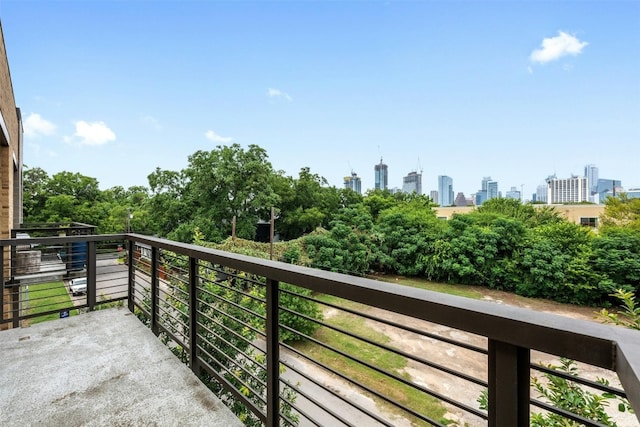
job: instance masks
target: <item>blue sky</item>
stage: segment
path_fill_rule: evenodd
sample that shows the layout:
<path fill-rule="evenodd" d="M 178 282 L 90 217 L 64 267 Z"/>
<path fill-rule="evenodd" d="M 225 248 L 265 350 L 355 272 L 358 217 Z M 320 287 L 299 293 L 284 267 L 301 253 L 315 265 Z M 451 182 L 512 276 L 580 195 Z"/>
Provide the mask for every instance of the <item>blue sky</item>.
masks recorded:
<path fill-rule="evenodd" d="M 526 199 L 552 172 L 562 177 L 583 173 L 585 164 L 597 164 L 601 177 L 621 180 L 626 188 L 640 185 L 640 1 L 564 1 L 282 2 L 19 1 L 0 0 L 0 14 L 17 103 L 25 121 L 25 165 L 41 167 L 51 174 L 65 170 L 96 177 L 103 188 L 148 184 L 146 176 L 157 167 L 178 171 L 186 166 L 188 154 L 223 144 L 259 145 L 267 150 L 272 166 L 294 176 L 306 165 L 337 187 L 352 169 L 362 178 L 363 188 L 373 188 L 374 166 L 382 157 L 389 166 L 389 187 L 401 187 L 404 174 L 422 168 L 424 192 L 437 188 L 437 175 L 450 175 L 454 181 L 454 191 L 469 194 L 479 189 L 483 175 L 498 180 L 501 192 L 523 185 Z"/>

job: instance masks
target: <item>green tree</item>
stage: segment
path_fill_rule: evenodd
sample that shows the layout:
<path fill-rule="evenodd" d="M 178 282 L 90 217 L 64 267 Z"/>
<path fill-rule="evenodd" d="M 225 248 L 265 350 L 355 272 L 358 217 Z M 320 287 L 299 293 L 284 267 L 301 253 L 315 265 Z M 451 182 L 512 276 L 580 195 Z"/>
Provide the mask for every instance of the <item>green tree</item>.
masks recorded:
<path fill-rule="evenodd" d="M 610 197 L 606 199 L 604 213 L 601 217 L 602 223 L 604 227 L 613 226 L 624 226 L 640 232 L 640 198 L 629 198 L 625 192 L 616 197 Z"/>
<path fill-rule="evenodd" d="M 183 172 L 187 182 L 184 197 L 188 206 L 192 208 L 193 218 L 210 221 L 213 226 L 202 229 L 207 239 L 211 241 L 222 236 L 231 235 L 232 217 L 236 216 L 236 233 L 238 237 L 254 239 L 258 219 L 269 219 L 271 207 L 278 206 L 279 198 L 271 187 L 273 170 L 267 159 L 267 154 L 265 150 L 256 145 L 250 145 L 246 151 L 238 143 L 230 146 L 220 146 L 210 151 L 198 151 L 190 156 L 188 166 Z M 214 230 L 218 232 L 216 237 Z"/>
<path fill-rule="evenodd" d="M 309 167 L 301 168 L 297 179 L 289 178 L 285 179 L 278 188 L 280 199 L 279 209 L 280 217 L 276 225 L 276 229 L 284 239 L 296 238 L 308 233 L 319 227 L 327 227 L 332 219 L 344 202 L 348 203 L 354 198 L 349 194 L 343 194 L 334 188 L 329 186 L 325 178 L 311 172 Z"/>
<path fill-rule="evenodd" d="M 38 167 L 32 168 L 25 167 L 23 173 L 23 206 L 25 222 L 36 222 L 41 221 L 41 213 L 44 208 L 49 195 L 48 190 L 48 184 L 50 179 L 47 173 L 42 169 Z"/>

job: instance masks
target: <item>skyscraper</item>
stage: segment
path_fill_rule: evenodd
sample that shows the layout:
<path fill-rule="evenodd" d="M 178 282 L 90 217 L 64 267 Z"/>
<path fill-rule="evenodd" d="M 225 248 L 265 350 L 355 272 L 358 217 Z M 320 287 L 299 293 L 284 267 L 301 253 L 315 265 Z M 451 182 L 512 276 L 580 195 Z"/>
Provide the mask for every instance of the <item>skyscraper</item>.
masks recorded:
<path fill-rule="evenodd" d="M 594 164 L 590 164 L 585 166 L 585 170 L 584 175 L 588 180 L 589 192 L 592 195 L 597 193 L 598 189 L 598 185 L 599 175 L 598 168 Z"/>
<path fill-rule="evenodd" d="M 361 194 L 361 179 L 356 173 L 352 171 L 351 176 L 348 176 L 344 178 L 344 188 L 350 189 L 359 194 Z"/>
<path fill-rule="evenodd" d="M 535 201 L 540 202 L 546 203 L 548 194 L 547 193 L 547 186 L 545 185 L 540 185 L 537 187 Z"/>
<path fill-rule="evenodd" d="M 422 174 L 415 172 L 410 172 L 407 176 L 403 177 L 403 184 L 402 191 L 405 193 L 415 193 L 421 196 L 422 192 L 422 186 L 421 182 L 422 178 Z"/>
<path fill-rule="evenodd" d="M 589 194 L 588 181 L 587 177 L 575 176 L 565 179 L 559 179 L 554 176 L 547 178 L 547 203 L 550 204 L 577 203 L 584 202 L 589 200 Z"/>
<path fill-rule="evenodd" d="M 499 198 L 498 185 L 497 181 L 493 181 L 490 176 L 486 176 L 488 177 L 483 177 L 481 185 L 481 190 L 476 193 L 475 198 L 475 204 L 478 206 L 482 205 L 486 201 L 495 198 Z"/>
<path fill-rule="evenodd" d="M 522 200 L 521 199 L 521 192 L 516 188 L 518 187 L 511 187 L 510 191 L 507 191 L 506 194 L 505 198 L 510 199 Z"/>
<path fill-rule="evenodd" d="M 437 190 L 431 190 L 430 193 L 430 198 L 432 202 L 436 203 L 439 201 L 439 197 L 438 194 L 439 194 Z"/>
<path fill-rule="evenodd" d="M 375 165 L 374 169 L 375 175 L 375 190 L 386 190 L 388 186 L 388 166 L 384 163 L 381 157 L 380 163 Z"/>
<path fill-rule="evenodd" d="M 487 200 L 489 200 L 500 197 L 499 196 L 498 185 L 498 181 L 488 181 L 487 184 Z"/>
<path fill-rule="evenodd" d="M 449 206 L 453 205 L 454 201 L 453 181 L 451 177 L 447 176 L 438 176 L 438 204 L 441 206 Z"/>

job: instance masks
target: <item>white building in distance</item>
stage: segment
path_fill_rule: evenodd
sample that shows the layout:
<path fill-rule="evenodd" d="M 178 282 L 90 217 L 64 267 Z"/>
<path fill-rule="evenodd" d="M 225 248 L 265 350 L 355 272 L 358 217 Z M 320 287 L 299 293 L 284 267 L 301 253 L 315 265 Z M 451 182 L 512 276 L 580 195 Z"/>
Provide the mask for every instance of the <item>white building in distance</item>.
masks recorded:
<path fill-rule="evenodd" d="M 587 177 L 583 176 L 572 176 L 571 178 L 563 179 L 559 179 L 554 176 L 547 177 L 547 204 L 555 204 L 574 203 L 589 202 L 589 182 Z"/>

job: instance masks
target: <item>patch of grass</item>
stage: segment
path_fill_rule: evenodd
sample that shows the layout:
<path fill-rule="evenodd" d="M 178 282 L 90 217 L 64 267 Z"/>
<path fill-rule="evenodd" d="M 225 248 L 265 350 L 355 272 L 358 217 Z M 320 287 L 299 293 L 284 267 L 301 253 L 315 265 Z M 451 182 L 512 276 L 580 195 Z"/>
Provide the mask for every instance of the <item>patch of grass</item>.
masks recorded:
<path fill-rule="evenodd" d="M 41 284 L 29 285 L 28 290 L 28 314 L 34 314 L 41 313 L 52 310 L 59 310 L 73 306 L 71 299 L 63 282 L 51 282 Z M 59 313 L 50 314 L 36 317 L 29 320 L 31 324 L 39 323 L 45 321 L 60 318 Z M 79 310 L 69 310 L 71 315 L 77 315 Z"/>
<path fill-rule="evenodd" d="M 330 366 L 350 378 L 420 413 L 446 424 L 447 420 L 443 418 L 446 413 L 446 409 L 438 400 L 396 380 L 311 342 L 301 342 L 294 345 L 300 350 L 307 354 L 312 358 Z M 322 327 L 313 335 L 317 339 L 386 371 L 394 373 L 401 377 L 408 378 L 401 370 L 407 366 L 406 358 L 373 345 L 355 339 L 326 327 Z M 347 313 L 340 313 L 331 316 L 326 322 L 381 344 L 389 344 L 390 338 L 369 326 L 364 318 Z M 429 425 L 411 416 L 372 395 L 378 406 L 397 415 L 405 416 L 411 420 L 414 425 Z M 351 308 L 356 308 L 359 304 L 346 301 L 330 296 L 320 296 L 321 300 L 343 303 Z"/>
<path fill-rule="evenodd" d="M 473 286 L 441 283 L 433 282 L 416 277 L 409 278 L 401 276 L 384 276 L 380 277 L 372 277 L 375 279 L 426 290 L 475 299 L 481 299 L 485 293 Z"/>

